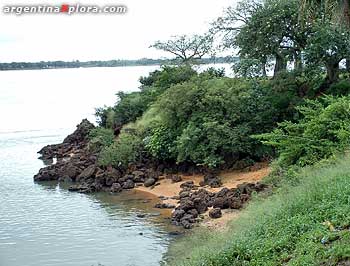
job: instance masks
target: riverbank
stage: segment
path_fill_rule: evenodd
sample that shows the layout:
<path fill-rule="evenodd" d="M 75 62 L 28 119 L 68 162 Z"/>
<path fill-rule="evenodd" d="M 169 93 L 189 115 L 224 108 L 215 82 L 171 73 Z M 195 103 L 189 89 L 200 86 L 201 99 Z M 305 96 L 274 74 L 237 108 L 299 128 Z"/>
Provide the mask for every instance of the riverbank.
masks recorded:
<path fill-rule="evenodd" d="M 155 164 L 151 162 L 137 165 L 131 165 L 126 169 L 111 166 L 103 167 L 98 165 L 96 151 L 90 147 L 89 136 L 95 127 L 88 120 L 83 120 L 72 134 L 68 135 L 61 144 L 47 145 L 40 150 L 41 158 L 49 165 L 39 170 L 34 177 L 34 181 L 47 181 L 74 182 L 68 189 L 73 192 L 90 193 L 102 191 L 113 193 L 119 193 L 124 190 L 130 190 L 134 189 L 139 192 L 152 194 L 161 201 L 153 206 L 159 209 L 170 216 L 172 224 L 188 229 L 200 223 L 213 227 L 222 227 L 234 212 L 227 209 L 236 210 L 243 208 L 253 193 L 263 191 L 267 187 L 260 183 L 261 179 L 269 174 L 270 170 L 267 163 L 258 163 L 239 171 L 225 171 L 213 173 L 208 172 L 199 174 L 199 170 L 185 171 L 171 168 L 167 168 L 163 165 Z"/>

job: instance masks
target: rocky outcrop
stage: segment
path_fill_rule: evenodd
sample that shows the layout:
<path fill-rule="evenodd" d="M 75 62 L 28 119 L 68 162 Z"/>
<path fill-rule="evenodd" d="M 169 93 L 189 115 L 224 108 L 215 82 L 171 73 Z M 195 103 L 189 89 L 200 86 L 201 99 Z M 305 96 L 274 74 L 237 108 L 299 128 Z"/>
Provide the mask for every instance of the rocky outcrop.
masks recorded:
<path fill-rule="evenodd" d="M 100 167 L 97 163 L 97 155 L 92 152 L 88 149 L 89 137 L 90 131 L 96 127 L 87 120 L 85 118 L 77 127 L 75 131 L 64 139 L 63 143 L 46 146 L 39 151 L 42 160 L 49 161 L 55 159 L 58 161 L 41 169 L 34 177 L 34 181 L 47 181 L 72 182 L 76 183 L 69 188 L 70 191 L 75 191 L 83 193 L 90 193 L 100 191 L 108 191 L 116 194 L 124 189 L 131 189 L 138 185 L 143 184 L 146 186 L 155 186 L 159 178 L 159 172 L 154 170 L 154 168 L 148 168 L 144 165 L 133 165 L 127 170 L 122 170 L 112 166 L 106 167 Z"/>
<path fill-rule="evenodd" d="M 241 209 L 248 200 L 250 199 L 253 192 L 260 192 L 267 188 L 267 186 L 261 183 L 244 183 L 233 189 L 223 188 L 217 193 L 210 192 L 202 188 L 198 190 L 191 190 L 191 184 L 186 182 L 183 190 L 179 193 L 180 199 L 179 204 L 175 209 L 172 215 L 172 223 L 178 226 L 182 226 L 186 229 L 192 228 L 198 220 L 198 214 L 204 214 L 209 208 L 213 208 L 208 215 L 213 218 L 219 218 L 222 209 Z"/>

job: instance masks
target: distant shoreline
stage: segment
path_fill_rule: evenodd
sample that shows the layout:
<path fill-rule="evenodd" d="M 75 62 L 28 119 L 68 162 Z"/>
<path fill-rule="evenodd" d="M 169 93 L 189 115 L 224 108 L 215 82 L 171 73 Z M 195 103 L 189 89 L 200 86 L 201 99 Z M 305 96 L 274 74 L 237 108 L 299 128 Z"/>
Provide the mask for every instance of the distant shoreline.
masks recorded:
<path fill-rule="evenodd" d="M 148 59 L 144 59 L 132 60 L 120 60 L 98 61 L 85 61 L 87 62 L 73 61 L 69 62 L 65 61 L 29 62 L 20 62 L 4 63 L 0 63 L 0 71 L 21 70 L 41 70 L 52 69 L 75 68 L 81 68 L 104 67 L 117 67 L 140 66 L 169 65 L 173 65 L 179 63 L 177 60 L 165 59 Z M 198 60 L 198 64 L 223 63 L 228 63 L 233 61 L 238 60 L 238 58 L 226 57 L 219 57 L 217 58 L 204 58 L 199 61 Z"/>

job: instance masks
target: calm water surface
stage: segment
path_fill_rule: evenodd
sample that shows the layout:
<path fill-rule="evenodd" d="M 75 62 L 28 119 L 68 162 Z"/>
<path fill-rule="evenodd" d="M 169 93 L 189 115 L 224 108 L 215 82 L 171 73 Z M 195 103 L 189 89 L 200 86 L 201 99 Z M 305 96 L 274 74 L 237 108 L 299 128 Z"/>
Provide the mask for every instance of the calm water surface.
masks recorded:
<path fill-rule="evenodd" d="M 157 216 L 157 210 L 151 208 L 156 200 L 147 195 L 142 195 L 131 192 L 115 196 L 106 194 L 84 195 L 70 192 L 54 183 L 37 184 L 33 182 L 33 176 L 43 164 L 36 153 L 44 145 L 61 142 L 67 134 L 72 132 L 81 119 L 86 117 L 93 121 L 94 107 L 113 104 L 116 100 L 115 93 L 119 91 L 134 91 L 139 87 L 138 78 L 158 67 L 146 67 L 105 68 L 16 71 L 0 72 L 0 240 L 0 266 L 89 266 L 93 265 L 116 266 L 147 266 L 159 265 L 170 242 L 169 231 L 175 229 L 169 227 L 163 216 Z M 137 218 L 139 213 L 147 214 L 145 218 Z M 143 202 L 148 197 L 151 203 Z"/>

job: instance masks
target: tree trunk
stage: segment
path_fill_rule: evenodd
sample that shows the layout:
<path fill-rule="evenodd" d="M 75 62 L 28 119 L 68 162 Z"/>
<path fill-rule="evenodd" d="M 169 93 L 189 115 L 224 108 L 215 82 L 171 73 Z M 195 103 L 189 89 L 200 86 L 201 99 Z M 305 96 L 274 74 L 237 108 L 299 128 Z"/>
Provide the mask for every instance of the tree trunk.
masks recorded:
<path fill-rule="evenodd" d="M 345 24 L 349 27 L 350 27 L 350 0 L 344 0 L 343 7 L 343 15 Z"/>
<path fill-rule="evenodd" d="M 261 63 L 262 65 L 262 73 L 263 77 L 267 77 L 267 69 L 266 71 L 267 60 L 265 59 L 263 59 Z"/>
<path fill-rule="evenodd" d="M 266 64 L 262 64 L 262 73 L 263 77 L 267 77 L 267 75 Z"/>
<path fill-rule="evenodd" d="M 327 81 L 328 85 L 330 85 L 338 80 L 339 70 L 339 62 L 337 63 L 329 63 L 326 65 L 327 71 Z"/>
<path fill-rule="evenodd" d="M 276 61 L 274 71 L 274 77 L 276 77 L 279 72 L 286 70 L 287 64 L 287 63 L 284 57 L 280 55 L 277 54 L 276 57 Z"/>
<path fill-rule="evenodd" d="M 294 61 L 295 59 L 294 64 L 294 70 L 301 71 L 302 71 L 303 67 L 302 59 L 301 54 L 300 52 L 295 52 L 294 57 L 295 57 Z"/>
<path fill-rule="evenodd" d="M 346 68 L 347 72 L 350 72 L 350 55 L 346 60 Z"/>

